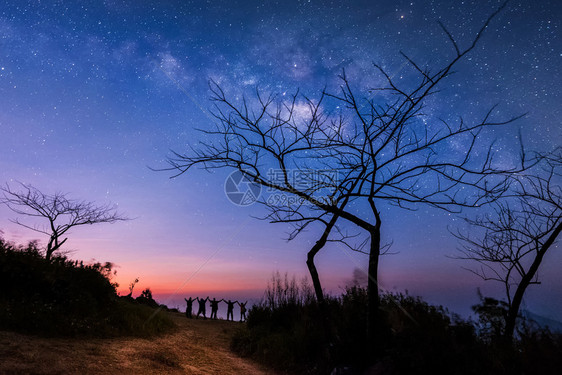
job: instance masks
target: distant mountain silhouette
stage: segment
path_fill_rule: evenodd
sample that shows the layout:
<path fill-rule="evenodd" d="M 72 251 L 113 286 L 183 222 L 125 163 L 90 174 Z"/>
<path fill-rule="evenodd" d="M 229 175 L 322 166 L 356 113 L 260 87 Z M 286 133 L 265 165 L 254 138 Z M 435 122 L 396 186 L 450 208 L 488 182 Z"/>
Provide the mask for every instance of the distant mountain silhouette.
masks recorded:
<path fill-rule="evenodd" d="M 544 328 L 548 327 L 551 331 L 555 332 L 562 333 L 562 322 L 557 320 L 546 317 L 540 315 L 527 310 L 522 310 L 520 314 L 530 321 L 534 321 L 539 327 Z"/>

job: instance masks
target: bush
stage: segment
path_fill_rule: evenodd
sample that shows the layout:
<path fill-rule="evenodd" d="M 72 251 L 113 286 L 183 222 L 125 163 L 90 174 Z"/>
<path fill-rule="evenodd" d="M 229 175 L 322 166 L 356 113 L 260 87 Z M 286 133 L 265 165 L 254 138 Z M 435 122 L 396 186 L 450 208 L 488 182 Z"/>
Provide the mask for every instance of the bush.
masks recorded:
<path fill-rule="evenodd" d="M 153 308 L 158 308 L 160 305 L 153 299 L 151 290 L 147 287 L 146 289 L 142 291 L 140 295 L 136 298 L 136 302 Z"/>
<path fill-rule="evenodd" d="M 431 305 L 419 298 L 401 294 L 383 294 L 381 305 L 388 318 L 388 324 L 392 332 L 386 354 L 387 360 L 396 373 L 402 374 L 415 373 L 438 373 L 478 374 L 485 373 L 490 364 L 486 359 L 485 347 L 478 339 L 473 325 L 448 312 L 444 307 Z"/>
<path fill-rule="evenodd" d="M 287 275 L 281 277 L 277 272 L 268 286 L 262 303 L 251 308 L 248 314 L 247 325 L 234 335 L 230 347 L 241 356 L 249 356 L 273 368 L 303 373 L 316 366 L 322 374 L 328 368 L 322 363 L 327 357 L 326 349 L 323 343 L 328 341 L 328 337 L 323 325 L 324 319 L 319 306 L 313 298 L 311 288 L 305 283 L 299 285 L 294 278 L 290 280 Z"/>
<path fill-rule="evenodd" d="M 82 262 L 70 260 L 63 256 L 57 256 L 48 261 L 41 255 L 36 243 L 32 242 L 26 246 L 17 246 L 0 238 L 0 323 L 0 328 L 51 336 L 56 335 L 69 336 L 82 335 L 105 336 L 119 334 L 145 335 L 164 331 L 173 324 L 159 313 L 149 321 L 155 310 L 124 301 L 117 296 L 114 284 L 109 279 L 112 272 L 112 263 L 86 265 Z"/>
<path fill-rule="evenodd" d="M 562 364 L 562 334 L 550 332 L 548 329 L 538 329 L 525 324 L 519 332 L 520 339 L 515 344 L 512 353 L 519 353 L 516 357 L 518 361 L 514 361 L 513 367 L 518 369 L 521 373 L 528 374 L 534 373 L 539 374 L 559 374 Z"/>
<path fill-rule="evenodd" d="M 384 323 L 381 331 L 386 336 L 378 350 L 372 349 L 367 340 L 367 294 L 365 288 L 355 287 L 348 288 L 339 298 L 328 297 L 322 306 L 310 297 L 311 290 L 306 286 L 298 286 L 295 281 L 276 274 L 272 283 L 268 285 L 264 300 L 249 311 L 247 324 L 236 333 L 231 342 L 232 349 L 241 356 L 250 357 L 264 364 L 287 373 L 310 374 L 329 374 L 335 369 L 347 369 L 343 373 L 362 373 L 369 370 L 374 373 L 405 374 L 517 374 L 535 373 L 539 368 L 542 374 L 556 373 L 552 369 L 560 369 L 561 363 L 562 336 L 530 328 L 525 332 L 520 332 L 520 338 L 513 347 L 500 347 L 487 339 L 488 332 L 483 332 L 481 337 L 473 322 L 463 320 L 440 306 L 433 306 L 419 298 L 401 294 L 382 294 L 380 315 Z"/>

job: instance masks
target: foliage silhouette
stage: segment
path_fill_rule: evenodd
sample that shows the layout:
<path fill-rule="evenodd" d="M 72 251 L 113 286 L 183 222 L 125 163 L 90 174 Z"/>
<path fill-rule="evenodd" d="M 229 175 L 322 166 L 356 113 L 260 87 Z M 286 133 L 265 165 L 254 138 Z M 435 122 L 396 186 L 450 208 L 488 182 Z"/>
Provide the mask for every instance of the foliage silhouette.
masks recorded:
<path fill-rule="evenodd" d="M 149 306 L 149 307 L 158 308 L 159 304 L 153 299 L 152 294 L 150 288 L 145 288 L 141 293 L 135 300 L 138 303 Z"/>
<path fill-rule="evenodd" d="M 374 350 L 368 346 L 368 335 L 364 328 L 368 317 L 367 305 L 368 297 L 366 289 L 358 286 L 349 287 L 340 297 L 326 296 L 324 310 L 314 298 L 306 298 L 314 292 L 309 288 L 301 288 L 295 281 L 276 276 L 276 280 L 268 286 L 265 299 L 250 310 L 246 326 L 233 337 L 231 347 L 239 355 L 250 357 L 266 365 L 290 374 L 321 374 L 334 373 L 357 374 L 372 373 L 395 374 L 492 374 L 497 375 L 538 373 L 533 369 L 540 369 L 542 374 L 557 374 L 562 362 L 559 353 L 562 342 L 562 336 L 545 330 L 537 330 L 528 326 L 513 347 L 498 345 L 488 339 L 487 332 L 480 335 L 473 322 L 464 320 L 440 306 L 433 306 L 418 298 L 403 294 L 381 294 L 381 309 L 385 315 L 387 336 L 384 351 Z M 330 324 L 327 331 L 322 318 L 327 311 Z"/>
<path fill-rule="evenodd" d="M 0 328 L 5 329 L 51 336 L 68 336 L 83 335 L 100 336 L 129 335 L 146 336 L 166 331 L 173 328 L 173 323 L 161 313 L 154 314 L 154 309 L 136 303 L 132 303 L 118 296 L 115 289 L 117 284 L 111 282 L 110 278 L 113 274 L 111 263 L 102 263 L 86 264 L 82 262 L 70 260 L 63 256 L 57 255 L 48 260 L 43 257 L 35 242 L 31 242 L 26 246 L 17 246 L 0 238 L 0 283 L 2 287 L 0 295 Z"/>

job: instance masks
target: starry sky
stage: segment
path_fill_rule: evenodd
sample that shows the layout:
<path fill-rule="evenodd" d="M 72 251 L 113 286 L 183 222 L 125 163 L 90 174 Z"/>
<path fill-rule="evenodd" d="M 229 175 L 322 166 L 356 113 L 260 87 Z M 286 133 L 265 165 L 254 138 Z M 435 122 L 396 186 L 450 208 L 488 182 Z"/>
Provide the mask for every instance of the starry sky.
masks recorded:
<path fill-rule="evenodd" d="M 171 173 L 151 171 L 165 166 L 170 150 L 183 151 L 203 137 L 195 129 L 211 126 L 208 80 L 216 80 L 232 98 L 250 93 L 256 88 L 282 95 L 299 89 L 313 98 L 324 88 L 338 88 L 337 75 L 344 69 L 358 92 L 382 83 L 371 63 L 382 64 L 395 78 L 406 83 L 412 73 L 398 52 L 403 51 L 421 65 L 438 66 L 455 53 L 436 21 L 442 21 L 462 46 L 468 44 L 483 22 L 501 3 L 494 0 L 462 1 L 178 1 L 7 1 L 0 4 L 0 183 L 28 182 L 46 193 L 64 191 L 79 199 L 118 204 L 119 210 L 135 220 L 120 223 L 79 228 L 72 232 L 66 248 L 77 259 L 115 262 L 121 292 L 138 276 L 138 291 L 149 286 L 158 300 L 173 306 L 181 305 L 184 296 L 207 295 L 232 298 L 259 298 L 273 271 L 289 272 L 299 278 L 306 277 L 305 254 L 320 232 L 313 228 L 292 242 L 285 241 L 287 228 L 251 218 L 265 214 L 260 206 L 239 207 L 228 202 L 223 185 L 230 171 L 195 171 L 171 180 Z M 515 0 L 494 20 L 473 52 L 455 68 L 457 73 L 444 82 L 441 93 L 427 103 L 426 113 L 439 119 L 479 119 L 491 105 L 498 103 L 501 116 L 528 113 L 526 117 L 494 133 L 498 155 L 508 165 L 517 159 L 516 137 L 520 129 L 528 149 L 549 150 L 562 143 L 560 93 L 562 54 L 561 28 L 562 4 L 556 1 Z M 477 301 L 476 288 L 498 296 L 499 289 L 460 268 L 468 264 L 448 257 L 455 254 L 457 244 L 446 229 L 460 220 L 454 215 L 423 207 L 415 212 L 388 210 L 383 228 L 385 240 L 394 242 L 392 250 L 399 254 L 385 256 L 381 262 L 381 287 L 390 290 L 406 290 L 466 315 Z M 562 319 L 562 256 L 556 247 L 541 272 L 543 284 L 530 289 L 525 303 L 529 310 Z M 325 289 L 338 294 L 349 281 L 355 268 L 366 268 L 367 257 L 331 243 L 318 257 L 318 266 Z M 9 222 L 14 214 L 0 207 L 0 226 L 6 239 L 21 242 L 41 237 Z"/>

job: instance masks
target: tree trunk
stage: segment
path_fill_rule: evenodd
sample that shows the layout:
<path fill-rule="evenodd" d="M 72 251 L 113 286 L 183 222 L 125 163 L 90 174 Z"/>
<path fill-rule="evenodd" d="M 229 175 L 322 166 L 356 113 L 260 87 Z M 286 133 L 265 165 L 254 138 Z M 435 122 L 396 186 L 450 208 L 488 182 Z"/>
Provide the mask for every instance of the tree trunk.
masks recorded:
<path fill-rule="evenodd" d="M 527 273 L 522 278 L 518 285 L 506 317 L 506 325 L 504 334 L 506 341 L 510 342 L 512 341 L 517 319 L 524 294 L 527 288 L 531 283 L 539 267 L 546 252 L 556 239 L 562 230 L 562 223 L 559 223 L 546 241 L 537 252 L 537 254 Z"/>
<path fill-rule="evenodd" d="M 58 241 L 58 237 L 54 234 L 52 234 L 46 249 L 45 255 L 45 259 L 50 262 L 53 253 L 59 249 L 66 242 L 67 238 L 66 238 L 59 243 Z"/>
<path fill-rule="evenodd" d="M 523 295 L 526 289 L 530 283 L 530 278 L 528 281 L 525 276 L 518 285 L 511 305 L 508 310 L 506 318 L 506 324 L 505 328 L 504 337 L 507 342 L 511 342 L 513 338 L 513 334 L 515 329 L 517 318 L 519 314 L 519 310 Z"/>
<path fill-rule="evenodd" d="M 46 250 L 45 255 L 45 259 L 49 262 L 50 262 L 51 256 L 54 250 L 53 249 L 53 244 L 52 246 L 53 241 L 52 237 L 48 244 Z"/>
<path fill-rule="evenodd" d="M 314 257 L 316 253 L 320 250 L 321 246 L 317 247 L 318 241 L 311 251 L 309 251 L 306 262 L 312 281 L 316 297 L 319 303 L 324 303 L 324 298 L 323 291 L 321 285 L 318 272 L 314 263 Z"/>
<path fill-rule="evenodd" d="M 368 283 L 367 287 L 368 299 L 368 339 L 371 346 L 375 349 L 379 349 L 383 338 L 381 338 L 383 322 L 381 322 L 381 314 L 379 313 L 380 301 L 378 282 L 378 267 L 380 252 L 380 220 L 377 216 L 377 222 L 374 228 L 370 233 L 371 240 L 370 247 L 368 273 Z"/>
<path fill-rule="evenodd" d="M 324 247 L 331 231 L 338 219 L 340 215 L 333 215 L 330 221 L 326 226 L 325 230 L 320 238 L 310 250 L 307 255 L 307 259 L 306 263 L 311 277 L 314 289 L 317 300 L 320 304 L 324 302 L 324 297 L 317 269 L 314 263 L 314 258 L 317 253 Z"/>

